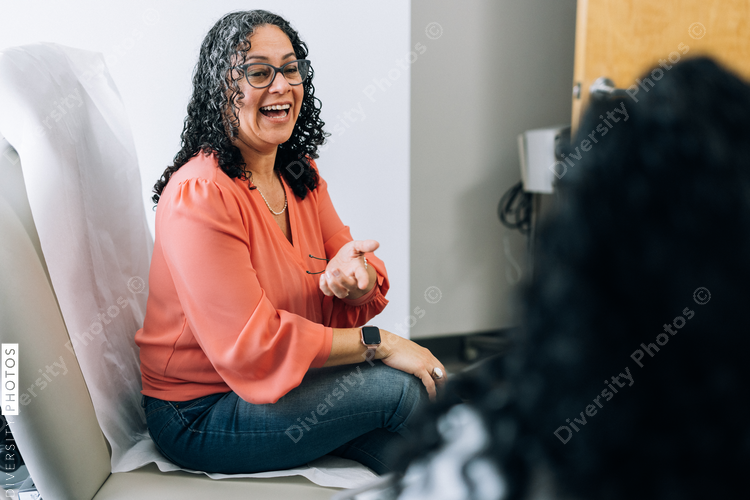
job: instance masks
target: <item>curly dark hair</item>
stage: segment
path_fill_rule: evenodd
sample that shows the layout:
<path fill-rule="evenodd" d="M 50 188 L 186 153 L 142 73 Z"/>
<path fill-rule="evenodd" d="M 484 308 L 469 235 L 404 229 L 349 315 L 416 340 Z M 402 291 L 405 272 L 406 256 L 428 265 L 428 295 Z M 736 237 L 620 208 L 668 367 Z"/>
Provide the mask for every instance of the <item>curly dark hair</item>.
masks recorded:
<path fill-rule="evenodd" d="M 262 10 L 228 13 L 214 25 L 203 40 L 198 61 L 193 76 L 193 94 L 187 108 L 188 112 L 181 137 L 181 149 L 174 158 L 174 164 L 166 169 L 154 186 L 152 199 L 156 204 L 171 175 L 200 152 L 213 153 L 217 155 L 220 168 L 231 178 L 247 178 L 246 165 L 239 149 L 231 143 L 231 138 L 236 136 L 239 124 L 236 101 L 243 96 L 236 81 L 229 78 L 232 66 L 244 64 L 246 55 L 251 46 L 249 38 L 257 27 L 268 25 L 278 26 L 289 38 L 297 59 L 305 59 L 308 54 L 307 46 L 287 21 L 278 15 Z M 324 122 L 320 118 L 321 102 L 314 95 L 313 77 L 314 72 L 312 66 L 303 84 L 304 94 L 300 112 L 291 137 L 284 143 L 278 146 L 274 169 L 281 174 L 299 198 L 304 199 L 308 191 L 316 188 L 319 176 L 309 163 L 310 158 L 318 158 L 317 150 L 328 134 L 323 131 Z"/>
<path fill-rule="evenodd" d="M 511 355 L 484 365 L 477 375 L 449 383 L 449 393 L 461 393 L 482 415 L 492 439 L 489 449 L 481 455 L 492 459 L 505 479 L 508 500 L 524 499 L 543 471 L 552 477 L 558 497 L 599 500 L 728 498 L 746 489 L 744 472 L 750 461 L 750 404 L 746 390 L 750 383 L 748 293 L 750 271 L 750 86 L 708 58 L 695 58 L 645 75 L 655 86 L 637 94 L 638 102 L 628 98 L 592 103 L 570 147 L 568 158 L 578 158 L 559 181 L 559 210 L 541 226 L 535 256 L 535 277 L 524 289 L 524 326 Z M 425 417 L 424 425 L 416 425 L 420 447 L 414 445 L 402 464 L 439 446 L 438 418 L 456 402 L 448 397 Z M 612 113 L 616 107 L 628 114 Z"/>

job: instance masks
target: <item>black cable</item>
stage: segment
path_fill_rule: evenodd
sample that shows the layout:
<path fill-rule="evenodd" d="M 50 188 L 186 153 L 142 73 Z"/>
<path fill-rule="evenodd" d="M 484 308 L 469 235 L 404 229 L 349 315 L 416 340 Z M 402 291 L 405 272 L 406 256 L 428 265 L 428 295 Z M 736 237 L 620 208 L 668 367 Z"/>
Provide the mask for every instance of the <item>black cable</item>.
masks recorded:
<path fill-rule="evenodd" d="M 511 229 L 517 229 L 523 234 L 529 234 L 531 227 L 531 221 L 533 209 L 533 194 L 524 191 L 522 181 L 519 181 L 504 194 L 501 199 L 498 206 L 498 215 L 502 224 Z"/>

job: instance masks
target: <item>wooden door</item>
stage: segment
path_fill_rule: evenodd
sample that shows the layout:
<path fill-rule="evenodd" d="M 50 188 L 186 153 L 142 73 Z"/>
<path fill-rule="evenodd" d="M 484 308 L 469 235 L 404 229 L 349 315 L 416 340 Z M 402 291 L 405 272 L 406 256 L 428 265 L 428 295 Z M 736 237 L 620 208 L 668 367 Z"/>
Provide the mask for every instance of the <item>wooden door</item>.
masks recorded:
<path fill-rule="evenodd" d="M 576 35 L 572 123 L 575 131 L 582 111 L 588 103 L 591 85 L 600 77 L 609 77 L 617 88 L 628 89 L 636 99 L 649 85 L 637 86 L 636 82 L 645 72 L 658 64 L 665 70 L 680 59 L 701 55 L 709 55 L 750 81 L 750 0 L 578 0 Z"/>

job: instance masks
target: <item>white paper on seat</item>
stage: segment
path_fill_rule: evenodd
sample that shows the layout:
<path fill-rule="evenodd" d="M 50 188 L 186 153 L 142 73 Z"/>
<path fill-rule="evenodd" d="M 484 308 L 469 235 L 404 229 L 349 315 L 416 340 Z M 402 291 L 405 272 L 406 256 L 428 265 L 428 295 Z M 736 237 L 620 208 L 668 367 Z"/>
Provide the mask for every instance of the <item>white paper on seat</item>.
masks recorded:
<path fill-rule="evenodd" d="M 162 471 L 180 470 L 159 453 L 148 434 L 140 401 L 141 382 L 138 349 L 133 336 L 144 320 L 152 242 L 145 216 L 137 158 L 124 107 L 101 54 L 45 43 L 7 49 L 0 53 L 0 132 L 17 151 L 20 157 L 30 205 L 57 299 L 90 393 L 99 423 L 112 449 L 112 472 L 125 472 L 155 461 Z M 325 457 L 306 466 L 290 470 L 230 476 L 211 473 L 209 477 L 272 477 L 301 475 L 322 486 L 352 488 L 377 478 L 370 470 L 354 461 Z"/>

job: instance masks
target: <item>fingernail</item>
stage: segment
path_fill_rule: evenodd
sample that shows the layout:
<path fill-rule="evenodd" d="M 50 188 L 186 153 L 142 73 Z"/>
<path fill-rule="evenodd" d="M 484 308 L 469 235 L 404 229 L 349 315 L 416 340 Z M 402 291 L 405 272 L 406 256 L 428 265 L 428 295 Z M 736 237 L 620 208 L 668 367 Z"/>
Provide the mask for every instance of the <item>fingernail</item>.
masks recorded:
<path fill-rule="evenodd" d="M 340 273 L 338 269 L 336 269 L 332 271 L 333 276 L 338 278 L 340 275 Z"/>

